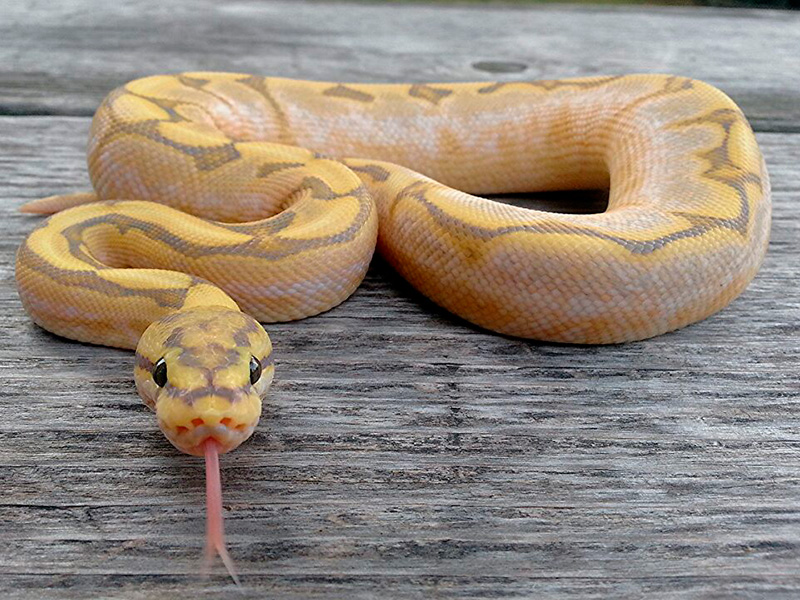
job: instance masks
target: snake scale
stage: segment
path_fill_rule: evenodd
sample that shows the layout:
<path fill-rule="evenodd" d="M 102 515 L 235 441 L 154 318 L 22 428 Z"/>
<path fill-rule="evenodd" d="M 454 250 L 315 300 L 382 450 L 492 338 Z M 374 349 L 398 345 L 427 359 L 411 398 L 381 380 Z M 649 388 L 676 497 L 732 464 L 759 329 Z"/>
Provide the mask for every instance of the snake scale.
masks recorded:
<path fill-rule="evenodd" d="M 16 277 L 23 306 L 39 326 L 70 339 L 136 350 L 135 380 L 141 397 L 156 412 L 160 428 L 178 449 L 206 457 L 208 480 L 208 553 L 219 552 L 231 570 L 223 539 L 217 455 L 235 448 L 252 434 L 274 371 L 269 338 L 259 322 L 289 321 L 321 313 L 344 301 L 362 281 L 375 249 L 416 288 L 442 307 L 480 326 L 507 335 L 578 344 L 607 344 L 647 338 L 699 321 L 724 307 L 748 285 L 763 261 L 770 230 L 770 192 L 767 172 L 753 133 L 741 110 L 723 92 L 697 80 L 667 75 L 632 75 L 544 81 L 442 84 L 353 84 L 300 81 L 242 74 L 198 72 L 138 79 L 110 92 L 93 118 L 88 148 L 88 165 L 94 192 L 44 198 L 23 206 L 26 212 L 55 213 L 33 231 L 17 252 Z M 609 188 L 608 210 L 599 214 L 563 214 L 523 209 L 470 195 Z"/>

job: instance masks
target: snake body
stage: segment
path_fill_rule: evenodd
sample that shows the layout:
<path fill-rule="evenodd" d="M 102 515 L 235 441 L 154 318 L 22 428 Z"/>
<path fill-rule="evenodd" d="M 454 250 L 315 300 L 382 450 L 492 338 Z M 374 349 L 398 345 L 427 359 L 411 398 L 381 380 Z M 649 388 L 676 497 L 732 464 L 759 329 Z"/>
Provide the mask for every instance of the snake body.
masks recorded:
<path fill-rule="evenodd" d="M 251 435 L 272 375 L 269 338 L 259 323 L 299 319 L 328 310 L 348 297 L 363 279 L 375 247 L 417 289 L 446 309 L 482 327 L 508 335 L 566 343 L 603 344 L 648 338 L 705 318 L 730 303 L 752 280 L 766 252 L 770 225 L 770 181 L 753 133 L 741 110 L 721 91 L 696 80 L 662 74 L 494 83 L 372 85 L 298 81 L 241 74 L 200 72 L 141 78 L 111 92 L 98 109 L 89 134 L 88 165 L 94 192 L 35 200 L 22 210 L 54 214 L 31 233 L 18 252 L 16 274 L 21 300 L 36 324 L 74 340 L 137 349 L 135 377 L 140 394 L 155 410 L 167 438 L 184 451 L 208 456 L 210 438 L 224 453 Z M 599 214 L 562 214 L 523 209 L 470 194 L 609 188 L 608 210 Z"/>
<path fill-rule="evenodd" d="M 96 112 L 89 143 L 89 172 L 98 199 L 158 201 L 164 205 L 116 202 L 89 206 L 54 217 L 33 234 L 20 253 L 18 277 L 23 300 L 38 324 L 69 338 L 132 348 L 146 325 L 163 313 L 191 305 L 233 301 L 262 323 L 298 319 L 327 310 L 351 294 L 365 273 L 380 222 L 379 251 L 406 279 L 435 302 L 478 325 L 504 334 L 567 343 L 613 343 L 650 337 L 702 319 L 726 305 L 744 289 L 758 269 L 766 249 L 770 221 L 769 180 L 751 128 L 737 106 L 718 89 L 688 78 L 648 75 L 492 84 L 366 85 L 296 81 L 239 74 L 193 73 L 140 79 L 111 92 Z M 572 215 L 533 211 L 481 199 L 447 186 L 478 194 L 558 189 L 599 188 L 611 186 L 607 210 L 600 214 Z M 192 275 L 117 270 L 164 268 Z M 49 211 L 61 207 L 50 200 L 29 209 Z M 183 213 L 230 223 L 210 223 Z"/>

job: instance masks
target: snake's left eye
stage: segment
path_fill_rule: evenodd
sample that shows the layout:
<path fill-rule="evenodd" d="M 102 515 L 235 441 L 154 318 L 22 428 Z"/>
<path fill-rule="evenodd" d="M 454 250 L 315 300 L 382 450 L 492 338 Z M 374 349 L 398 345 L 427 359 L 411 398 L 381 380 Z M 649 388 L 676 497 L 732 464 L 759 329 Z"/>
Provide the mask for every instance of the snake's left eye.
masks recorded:
<path fill-rule="evenodd" d="M 165 359 L 161 357 L 155 364 L 152 371 L 152 376 L 155 383 L 160 387 L 164 387 L 167 382 L 167 365 Z"/>
<path fill-rule="evenodd" d="M 250 381 L 253 385 L 260 379 L 262 372 L 262 366 L 259 360 L 252 356 L 251 355 L 250 366 L 249 364 L 250 372 Z"/>

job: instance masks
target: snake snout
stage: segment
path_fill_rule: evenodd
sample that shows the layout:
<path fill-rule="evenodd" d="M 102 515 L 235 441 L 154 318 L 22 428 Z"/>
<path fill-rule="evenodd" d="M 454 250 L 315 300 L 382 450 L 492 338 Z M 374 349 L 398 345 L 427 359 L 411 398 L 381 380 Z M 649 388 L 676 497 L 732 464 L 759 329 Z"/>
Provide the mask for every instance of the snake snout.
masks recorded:
<path fill-rule="evenodd" d="M 251 436 L 258 422 L 260 415 L 261 403 L 259 397 L 249 397 L 231 401 L 215 394 L 194 400 L 190 405 L 183 402 L 183 406 L 169 406 L 174 403 L 157 403 L 158 424 L 170 442 L 181 451 L 197 456 L 203 456 L 203 443 L 212 438 L 219 446 L 219 452 L 224 453 L 234 449 Z"/>

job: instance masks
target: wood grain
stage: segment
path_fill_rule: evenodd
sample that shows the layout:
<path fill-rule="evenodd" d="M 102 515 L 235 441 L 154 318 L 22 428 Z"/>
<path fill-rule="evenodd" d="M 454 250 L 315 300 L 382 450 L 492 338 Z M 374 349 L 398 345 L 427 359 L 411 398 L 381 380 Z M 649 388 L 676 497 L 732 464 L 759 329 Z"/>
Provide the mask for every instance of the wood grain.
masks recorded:
<path fill-rule="evenodd" d="M 296 78 L 368 82 L 536 79 L 638 72 L 673 73 L 695 77 L 721 87 L 738 102 L 759 129 L 800 131 L 800 70 L 796 67 L 800 12 L 682 8 L 428 6 L 355 2 L 345 3 L 190 0 L 137 0 L 124 3 L 64 0 L 56 10 L 49 2 L 6 3 L 0 24 L 0 114 L 66 114 L 90 116 L 109 89 L 134 78 L 158 72 L 193 70 L 230 70 Z"/>
<path fill-rule="evenodd" d="M 5 418 L 0 423 L 0 594 L 4 598 L 310 597 L 797 598 L 800 594 L 800 485 L 799 270 L 800 119 L 795 103 L 797 71 L 786 68 L 784 50 L 800 42 L 797 17 L 789 13 L 736 11 L 452 8 L 235 2 L 222 5 L 182 2 L 66 3 L 59 10 L 32 3 L 0 22 L 0 102 L 8 112 L 45 114 L 0 117 L 0 336 L 0 400 Z M 175 452 L 134 392 L 131 353 L 67 342 L 34 327 L 22 310 L 13 286 L 13 253 L 37 220 L 14 211 L 26 199 L 87 187 L 84 148 L 91 110 L 104 92 L 132 76 L 188 68 L 238 69 L 304 77 L 373 80 L 546 77 L 635 70 L 673 71 L 710 80 L 732 94 L 754 118 L 772 177 L 775 207 L 772 245 L 762 271 L 743 296 L 717 316 L 678 332 L 634 344 L 594 348 L 530 343 L 483 332 L 432 307 L 378 260 L 353 298 L 322 317 L 269 327 L 277 359 L 277 379 L 260 430 L 249 443 L 221 460 L 230 546 L 246 588 L 238 595 L 218 568 L 207 581 L 197 576 L 203 541 L 203 462 Z M 523 73 L 478 72 L 470 65 L 481 60 L 529 65 Z"/>

